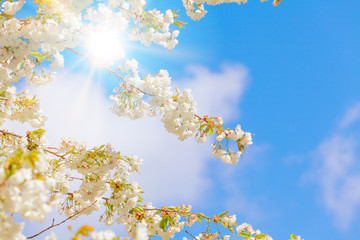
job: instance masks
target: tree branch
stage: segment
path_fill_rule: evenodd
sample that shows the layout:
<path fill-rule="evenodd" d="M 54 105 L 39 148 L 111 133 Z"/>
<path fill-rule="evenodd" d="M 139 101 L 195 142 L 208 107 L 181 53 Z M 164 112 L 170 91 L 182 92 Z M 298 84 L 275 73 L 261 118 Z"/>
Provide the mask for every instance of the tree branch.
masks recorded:
<path fill-rule="evenodd" d="M 92 206 L 97 202 L 95 200 L 92 204 L 85 208 L 80 211 L 76 212 L 75 213 L 64 220 L 56 224 L 54 224 L 54 220 L 53 218 L 52 225 L 38 233 L 29 237 L 27 237 L 27 239 L 31 239 L 38 236 L 43 233 L 54 227 L 58 226 L 64 223 L 77 215 L 78 215 L 86 210 Z"/>
<path fill-rule="evenodd" d="M 189 234 L 189 235 L 195 239 L 196 239 L 193 235 L 186 230 L 184 231 Z"/>
<path fill-rule="evenodd" d="M 83 181 L 85 179 L 74 177 L 70 177 L 69 181 L 70 180 L 74 180 L 75 179 Z"/>
<path fill-rule="evenodd" d="M 198 215 L 198 213 L 194 213 L 188 212 L 182 211 L 184 212 L 173 210 L 162 209 L 156 208 L 149 209 L 147 208 L 143 208 L 144 211 L 160 211 L 168 213 L 175 213 L 182 214 L 184 213 L 192 215 Z M 201 216 L 209 220 L 211 220 L 214 218 L 208 217 L 202 214 Z"/>
<path fill-rule="evenodd" d="M 67 193 L 63 193 L 73 198 L 74 193 L 69 192 Z M 105 197 L 101 197 L 101 199 L 105 200 L 107 202 L 110 198 Z M 69 177 L 73 179 L 83 180 L 84 179 L 78 178 L 77 178 Z M 57 190 L 53 191 L 56 193 L 60 193 L 61 192 Z"/>
<path fill-rule="evenodd" d="M 58 154 L 54 152 L 47 149 L 43 149 L 45 150 L 43 151 L 54 155 L 63 159 L 65 159 L 65 157 Z"/>
<path fill-rule="evenodd" d="M 65 48 L 68 50 L 78 55 L 92 63 L 94 62 L 94 60 L 87 56 L 71 48 Z M 104 69 L 113 74 L 119 79 L 123 81 L 124 81 L 124 78 L 119 74 L 115 71 L 108 67 L 101 67 Z M 146 92 L 138 88 L 131 84 L 129 84 L 129 85 L 145 95 L 154 96 L 153 94 L 149 93 Z"/>
<path fill-rule="evenodd" d="M 15 137 L 22 138 L 22 136 L 12 133 L 2 130 L 0 130 L 0 132 L 4 135 L 10 135 Z"/>
<path fill-rule="evenodd" d="M 57 148 L 49 147 L 46 149 L 44 149 L 44 152 L 46 152 L 61 158 L 64 159 L 65 159 L 65 157 L 58 154 L 48 149 L 55 149 Z M 9 135 L 19 138 L 23 138 L 23 137 L 14 133 L 12 133 L 2 130 L 0 130 L 0 134 L 1 133 L 4 135 Z"/>

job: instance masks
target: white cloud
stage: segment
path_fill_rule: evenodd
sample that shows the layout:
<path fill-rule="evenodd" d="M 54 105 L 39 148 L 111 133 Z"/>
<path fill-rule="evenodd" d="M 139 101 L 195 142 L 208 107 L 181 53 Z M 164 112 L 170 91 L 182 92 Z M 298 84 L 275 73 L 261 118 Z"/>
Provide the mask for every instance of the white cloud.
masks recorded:
<path fill-rule="evenodd" d="M 340 123 L 340 127 L 344 128 L 349 127 L 349 126 L 360 118 L 360 103 L 358 103 L 348 109 L 345 114 Z"/>
<path fill-rule="evenodd" d="M 241 100 L 245 90 L 249 82 L 247 69 L 242 64 L 223 64 L 221 67 L 221 71 L 216 73 L 212 72 L 207 68 L 202 66 L 188 66 L 185 71 L 192 76 L 182 80 L 178 85 L 181 89 L 188 88 L 192 89 L 192 92 L 197 102 L 197 107 L 200 114 L 212 116 L 222 116 L 224 120 L 228 121 L 235 120 L 239 117 L 239 110 L 238 106 Z"/>
<path fill-rule="evenodd" d="M 350 128 L 350 124 L 354 127 L 354 123 L 359 123 L 360 105 L 358 104 L 349 109 L 344 115 L 337 131 L 329 138 L 324 140 L 316 149 L 314 153 L 315 159 L 314 163 L 310 171 L 303 176 L 308 180 L 310 179 L 318 184 L 321 189 L 322 202 L 330 213 L 333 214 L 336 227 L 343 229 L 347 229 L 355 218 L 360 205 L 360 170 L 358 161 L 359 157 L 356 153 L 356 149 L 360 141 L 360 137 L 356 132 L 354 128 Z"/>
<path fill-rule="evenodd" d="M 360 184 L 360 174 L 351 174 L 351 169 L 355 166 L 356 160 L 354 152 L 355 144 L 355 140 L 338 135 L 336 135 L 331 138 L 321 143 L 317 150 L 317 155 L 319 160 L 313 170 L 313 177 L 321 187 L 325 207 L 335 216 L 336 225 L 343 229 L 346 229 L 354 218 L 357 207 L 360 205 L 360 192 L 358 187 L 352 188 L 355 180 L 359 186 Z"/>

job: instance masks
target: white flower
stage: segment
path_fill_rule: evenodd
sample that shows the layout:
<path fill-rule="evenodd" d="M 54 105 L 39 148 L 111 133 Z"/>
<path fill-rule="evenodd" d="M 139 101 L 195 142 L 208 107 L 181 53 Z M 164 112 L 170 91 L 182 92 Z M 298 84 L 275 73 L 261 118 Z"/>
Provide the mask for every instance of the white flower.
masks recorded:
<path fill-rule="evenodd" d="M 202 143 L 206 142 L 207 139 L 205 134 L 204 134 L 196 140 L 198 141 L 196 142 Z"/>
<path fill-rule="evenodd" d="M 216 138 L 217 141 L 219 142 L 223 140 L 226 136 L 225 132 L 221 132 Z"/>
<path fill-rule="evenodd" d="M 251 133 L 247 132 L 244 134 L 244 136 L 240 142 L 240 144 L 245 145 L 250 145 L 254 142 L 252 142 L 252 138 Z"/>
<path fill-rule="evenodd" d="M 24 226 L 24 223 L 14 223 L 14 221 L 13 217 L 5 215 L 4 213 L 0 211 L 0 227 L 1 239 L 7 239 L 26 240 L 27 238 L 23 235 L 21 233 Z"/>
<path fill-rule="evenodd" d="M 167 10 L 165 15 L 164 17 L 164 21 L 165 23 L 169 23 L 170 24 L 174 22 L 173 15 L 172 11 L 171 10 Z"/>
<path fill-rule="evenodd" d="M 51 235 L 45 237 L 45 240 L 57 240 L 57 238 L 56 234 L 52 232 Z"/>
<path fill-rule="evenodd" d="M 236 228 L 237 233 L 245 232 L 249 232 L 250 234 L 254 234 L 255 232 L 250 224 L 244 223 L 242 224 L 237 227 Z"/>
<path fill-rule="evenodd" d="M 146 227 L 144 223 L 139 223 L 141 224 L 138 224 L 136 231 L 136 235 L 135 240 L 145 240 L 149 239 L 147 232 L 147 231 Z"/>
<path fill-rule="evenodd" d="M 220 158 L 227 152 L 225 150 L 221 149 L 214 149 L 212 153 L 212 156 L 213 154 L 216 158 Z"/>
<path fill-rule="evenodd" d="M 221 159 L 224 163 L 229 164 L 231 163 L 231 157 L 228 155 L 225 155 L 221 156 Z"/>
<path fill-rule="evenodd" d="M 51 68 L 56 69 L 64 67 L 64 59 L 63 55 L 62 55 L 58 52 L 57 52 L 53 55 L 54 59 L 54 60 L 50 65 Z"/>
<path fill-rule="evenodd" d="M 225 235 L 223 238 L 223 240 L 229 240 L 230 239 L 230 235 Z"/>
<path fill-rule="evenodd" d="M 19 1 L 11 2 L 7 1 L 2 4 L 3 10 L 4 8 L 4 13 L 8 15 L 13 15 L 22 8 L 24 3 L 25 3 L 25 0 L 17 0 Z"/>
<path fill-rule="evenodd" d="M 234 225 L 236 221 L 236 216 L 234 215 L 230 216 L 226 216 L 222 218 L 222 221 L 225 225 L 225 227 L 230 227 L 234 226 Z"/>
<path fill-rule="evenodd" d="M 125 69 L 128 70 L 132 70 L 130 71 L 134 72 L 136 71 L 138 67 L 138 62 L 134 59 L 130 59 L 132 60 L 126 60 L 125 65 Z"/>
<path fill-rule="evenodd" d="M 235 132 L 240 135 L 240 136 L 244 134 L 244 131 L 242 130 L 240 125 L 237 125 L 235 129 Z"/>
<path fill-rule="evenodd" d="M 93 232 L 91 235 L 91 240 L 113 240 L 116 236 L 112 231 L 108 229 L 109 230 L 97 232 Z"/>

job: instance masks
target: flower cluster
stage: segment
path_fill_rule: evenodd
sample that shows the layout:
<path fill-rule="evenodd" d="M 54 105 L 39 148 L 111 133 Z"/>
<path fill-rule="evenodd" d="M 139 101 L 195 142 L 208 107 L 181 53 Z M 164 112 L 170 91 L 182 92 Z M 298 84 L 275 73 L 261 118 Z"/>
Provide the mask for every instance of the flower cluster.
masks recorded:
<path fill-rule="evenodd" d="M 30 150 L 29 141 L 25 141 L 24 138 L 19 139 L 16 146 L 1 145 L 0 170 L 0 222 L 0 230 L 2 234 L 1 239 L 27 239 L 21 233 L 24 223 L 13 223 L 13 219 L 12 214 L 19 214 L 24 220 L 31 221 L 43 221 L 52 209 L 57 207 L 61 200 L 61 195 L 55 192 L 56 180 L 53 176 L 47 174 L 51 167 L 49 158 L 41 148 L 46 142 L 39 136 L 35 137 L 31 136 L 32 143 L 39 147 L 35 150 Z M 6 133 L 2 132 L 1 138 L 8 138 Z M 34 133 L 40 135 L 39 131 Z"/>
<path fill-rule="evenodd" d="M 254 230 L 252 226 L 250 224 L 244 223 L 236 227 L 236 230 L 238 234 L 239 235 L 249 239 L 257 239 L 261 238 L 265 240 L 271 240 L 273 239 L 269 236 L 265 236 L 265 234 L 262 234 L 260 230 Z"/>
<path fill-rule="evenodd" d="M 205 220 L 216 224 L 220 223 L 226 228 L 231 230 L 236 224 L 236 217 L 227 215 L 228 211 L 210 218 L 201 213 L 192 213 L 190 205 L 182 205 L 178 207 L 170 207 L 156 208 L 150 203 L 142 205 L 142 190 L 135 181 L 130 182 L 129 177 L 132 172 L 138 171 L 143 159 L 136 156 L 123 156 L 114 150 L 110 144 L 90 149 L 83 143 L 78 143 L 72 139 L 63 139 L 58 148 L 50 148 L 44 136 L 45 130 L 39 129 L 32 132 L 28 132 L 26 138 L 15 134 L 1 131 L 3 139 L 1 149 L 4 156 L 0 160 L 0 213 L 2 226 L 8 227 L 11 223 L 11 232 L 4 229 L 5 239 L 26 239 L 21 233 L 23 227 L 23 223 L 12 224 L 14 219 L 8 214 L 19 213 L 25 220 L 34 221 L 42 221 L 53 208 L 58 207 L 59 212 L 70 218 L 75 219 L 82 214 L 90 214 L 94 211 L 99 210 L 102 202 L 106 209 L 100 218 L 107 226 L 116 222 L 123 225 L 130 236 L 136 239 L 146 239 L 150 236 L 157 235 L 165 239 L 171 238 L 186 226 L 191 226 L 197 221 Z M 110 232 L 93 232 L 93 239 L 111 239 L 116 236 Z M 84 234 L 93 228 L 84 225 L 75 235 Z M 56 236 L 52 235 L 47 238 L 56 240 Z M 80 181 L 80 184 L 71 184 L 72 181 Z M 215 233 L 210 236 L 216 236 L 221 233 Z M 9 145 L 9 141 L 13 143 Z"/>
<path fill-rule="evenodd" d="M 59 212 L 74 218 L 81 214 L 88 214 L 100 208 L 102 201 L 110 211 L 106 211 L 106 218 L 102 220 L 108 224 L 112 224 L 114 215 L 125 216 L 142 200 L 141 195 L 142 191 L 136 182 L 129 182 L 128 178 L 131 172 L 137 171 L 143 160 L 134 155 L 130 157 L 122 156 L 109 145 L 87 150 L 85 144 L 79 144 L 71 139 L 64 139 L 54 153 L 47 145 L 47 140 L 43 137 L 44 131 L 40 129 L 26 134 L 26 139 L 15 134 L 2 131 L 0 137 L 5 139 L 1 141 L 0 176 L 0 194 L 1 198 L 0 205 L 1 226 L 6 226 L 13 221 L 11 214 L 19 214 L 27 221 L 42 221 L 53 208 L 59 207 Z M 4 239 L 15 239 L 14 235 L 19 235 L 20 240 L 23 224 L 13 224 L 10 232 L 4 235 Z M 69 182 L 80 179 L 80 185 L 75 189 Z M 106 198 L 103 196 L 110 190 L 110 197 Z M 10 140 L 15 146 L 6 144 Z M 62 195 L 66 200 L 61 204 Z M 12 138 L 18 138 L 17 142 Z"/>
<path fill-rule="evenodd" d="M 143 160 L 134 155 L 130 157 L 125 156 L 121 156 L 119 152 L 115 152 L 111 145 L 104 145 L 87 151 L 85 144 L 79 144 L 71 139 L 63 139 L 57 151 L 57 155 L 62 156 L 53 166 L 52 173 L 57 178 L 57 189 L 66 196 L 66 200 L 60 208 L 60 212 L 69 216 L 82 209 L 86 209 L 85 214 L 89 214 L 93 211 L 99 209 L 101 203 L 104 199 L 104 194 L 111 190 L 111 197 L 106 199 L 105 206 L 109 207 L 111 204 L 111 215 L 108 211 L 106 218 L 102 220 L 108 224 L 113 224 L 115 213 L 119 214 L 126 214 L 135 206 L 137 202 L 142 200 L 140 193 L 142 192 L 136 182 L 129 182 L 128 178 L 131 172 L 137 171 Z M 72 190 L 68 182 L 73 180 L 77 180 L 81 181 L 78 189 Z M 74 170 L 72 175 L 66 170 Z"/>
<path fill-rule="evenodd" d="M 251 145 L 252 143 L 252 138 L 251 133 L 247 132 L 245 132 L 241 129 L 240 125 L 236 125 L 238 126 L 233 130 L 218 130 L 218 134 L 216 138 L 216 144 L 213 144 L 213 154 L 216 158 L 220 158 L 224 163 L 229 164 L 236 164 L 243 151 L 245 150 L 245 146 Z M 238 151 L 234 153 L 231 152 L 228 145 L 229 145 L 229 140 L 237 141 L 236 142 L 238 147 Z M 224 140 L 226 141 L 225 148 L 226 150 L 223 149 L 221 143 L 219 142 L 223 141 Z"/>
<path fill-rule="evenodd" d="M 240 5 L 242 2 L 243 4 L 247 3 L 247 0 L 182 0 L 183 2 L 183 6 L 185 7 L 187 15 L 193 20 L 198 20 L 205 16 L 207 12 L 204 8 L 204 4 L 212 5 L 216 5 L 224 3 L 237 3 Z M 273 0 L 273 4 L 274 6 L 278 6 L 280 4 L 281 0 Z M 259 0 L 262 2 L 269 1 L 267 0 Z"/>
<path fill-rule="evenodd" d="M 4 123 L 6 119 L 13 121 L 18 121 L 22 123 L 29 122 L 34 128 L 43 126 L 47 120 L 47 116 L 42 115 L 39 104 L 38 100 L 34 97 L 30 97 L 27 91 L 17 94 L 15 87 L 10 87 L 6 90 L 0 93 L 0 126 Z"/>
<path fill-rule="evenodd" d="M 168 9 L 164 15 L 159 10 L 153 9 L 155 10 L 144 11 L 134 19 L 135 25 L 136 23 L 136 28 L 133 28 L 128 37 L 132 40 L 137 40 L 146 46 L 148 46 L 153 42 L 162 46 L 168 49 L 173 49 L 177 45 L 178 41 L 176 38 L 179 34 L 179 30 L 170 31 L 170 25 L 175 23 L 174 18 L 174 12 Z"/>
<path fill-rule="evenodd" d="M 117 74 L 120 81 L 119 87 L 113 91 L 116 93 L 109 98 L 116 104 L 110 109 L 116 114 L 120 116 L 125 116 L 134 119 L 142 117 L 146 115 L 151 116 L 158 114 L 162 116 L 162 120 L 167 131 L 177 136 L 179 140 L 184 140 L 194 135 L 198 142 L 203 143 L 206 141 L 207 137 L 212 135 L 213 133 L 217 135 L 214 146 L 213 155 L 218 158 L 221 158 L 224 163 L 231 164 L 236 164 L 246 147 L 252 144 L 252 135 L 248 132 L 244 132 L 239 125 L 234 130 L 223 128 L 223 121 L 221 117 L 200 117 L 197 115 L 196 104 L 192 96 L 190 89 L 186 89 L 182 92 L 176 88 L 174 93 L 171 87 L 171 78 L 166 70 L 161 70 L 155 75 L 149 75 L 141 78 L 138 69 L 138 62 L 134 59 L 125 61 L 124 66 L 119 67 L 121 74 Z M 236 142 L 237 148 L 236 152 L 231 151 L 229 145 L 229 140 Z M 224 146 L 220 143 L 224 140 L 226 142 Z"/>
<path fill-rule="evenodd" d="M 138 171 L 143 160 L 135 155 L 125 156 L 114 150 L 110 144 L 88 149 L 84 143 L 79 143 L 70 138 L 64 138 L 59 146 L 55 148 L 49 147 L 44 135 L 46 130 L 39 129 L 28 132 L 25 137 L 0 129 L 0 239 L 26 239 L 22 232 L 25 223 L 14 223 L 13 214 L 17 214 L 27 221 L 43 221 L 50 211 L 56 208 L 67 217 L 63 222 L 96 211 L 105 205 L 105 210 L 99 220 L 108 225 L 115 223 L 123 224 L 130 237 L 140 240 L 157 235 L 165 239 L 171 238 L 186 226 L 191 226 L 198 221 L 221 225 L 235 234 L 234 227 L 239 235 L 249 239 L 258 239 L 271 240 L 269 236 L 253 229 L 249 224 L 237 225 L 235 215 L 230 215 L 226 212 L 209 217 L 201 213 L 192 213 L 190 205 L 156 208 L 151 203 L 143 204 L 142 191 L 137 182 L 130 180 L 130 174 Z M 172 26 L 182 28 L 185 23 L 176 19 L 180 16 L 177 11 L 168 10 L 163 13 L 156 9 L 145 10 L 145 0 L 108 0 L 101 3 L 91 0 L 35 0 L 36 14 L 25 19 L 18 19 L 16 14 L 23 8 L 25 0 L 1 0 L 0 22 L 0 126 L 7 119 L 13 121 L 28 122 L 35 128 L 43 126 L 47 118 L 41 114 L 38 101 L 27 92 L 17 93 L 13 84 L 24 78 L 29 84 L 37 86 L 51 82 L 55 77 L 55 72 L 48 72 L 46 65 L 53 69 L 63 68 L 64 64 L 63 50 L 68 49 L 89 60 L 98 54 L 91 50 L 98 49 L 102 52 L 100 43 L 89 41 L 110 25 L 114 31 L 112 37 L 125 37 L 149 47 L 153 42 L 171 50 L 178 42 L 179 30 L 172 30 Z M 252 143 L 252 134 L 243 131 L 239 125 L 234 129 L 224 128 L 221 117 L 197 116 L 196 105 L 189 88 L 183 91 L 171 89 L 171 78 L 166 70 L 160 70 L 157 74 L 141 77 L 138 70 L 138 63 L 135 59 L 127 60 L 115 71 L 109 67 L 118 59 L 124 57 L 124 48 L 116 42 L 112 50 L 114 56 L 105 58 L 97 66 L 103 67 L 118 78 L 119 86 L 111 97 L 115 104 L 111 109 L 115 114 L 135 119 L 147 115 L 151 116 L 160 115 L 166 129 L 183 141 L 192 135 L 203 144 L 210 135 L 215 134 L 216 141 L 213 145 L 213 155 L 228 164 L 236 164 L 246 147 Z M 196 20 L 205 16 L 204 4 L 216 5 L 225 2 L 245 3 L 247 0 L 182 0 L 188 15 Z M 84 236 L 99 240 L 120 239 L 112 231 L 95 232 L 92 227 L 84 225 L 74 234 L 73 239 Z M 229 235 L 223 236 L 219 230 L 212 233 L 208 230 L 200 234 L 194 239 L 212 239 L 216 238 L 229 239 Z M 84 54 L 75 50 L 76 47 L 85 47 L 89 52 Z M 230 150 L 231 141 L 236 142 L 238 151 Z M 51 234 L 46 240 L 57 240 L 56 234 Z M 282 0 L 273 0 L 274 6 Z M 291 240 L 301 239 L 292 235 Z M 28 238 L 36 237 L 41 232 Z"/>

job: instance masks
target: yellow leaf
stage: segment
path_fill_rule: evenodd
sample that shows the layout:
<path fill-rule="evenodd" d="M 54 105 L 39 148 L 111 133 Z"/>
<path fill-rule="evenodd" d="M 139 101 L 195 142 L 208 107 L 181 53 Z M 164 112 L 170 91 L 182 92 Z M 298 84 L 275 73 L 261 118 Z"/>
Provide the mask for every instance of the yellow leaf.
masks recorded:
<path fill-rule="evenodd" d="M 85 226 L 80 227 L 87 231 L 94 231 L 94 228 L 88 225 L 83 225 Z"/>
<path fill-rule="evenodd" d="M 42 6 L 45 5 L 51 6 L 52 2 L 52 0 L 34 0 L 35 4 Z"/>

